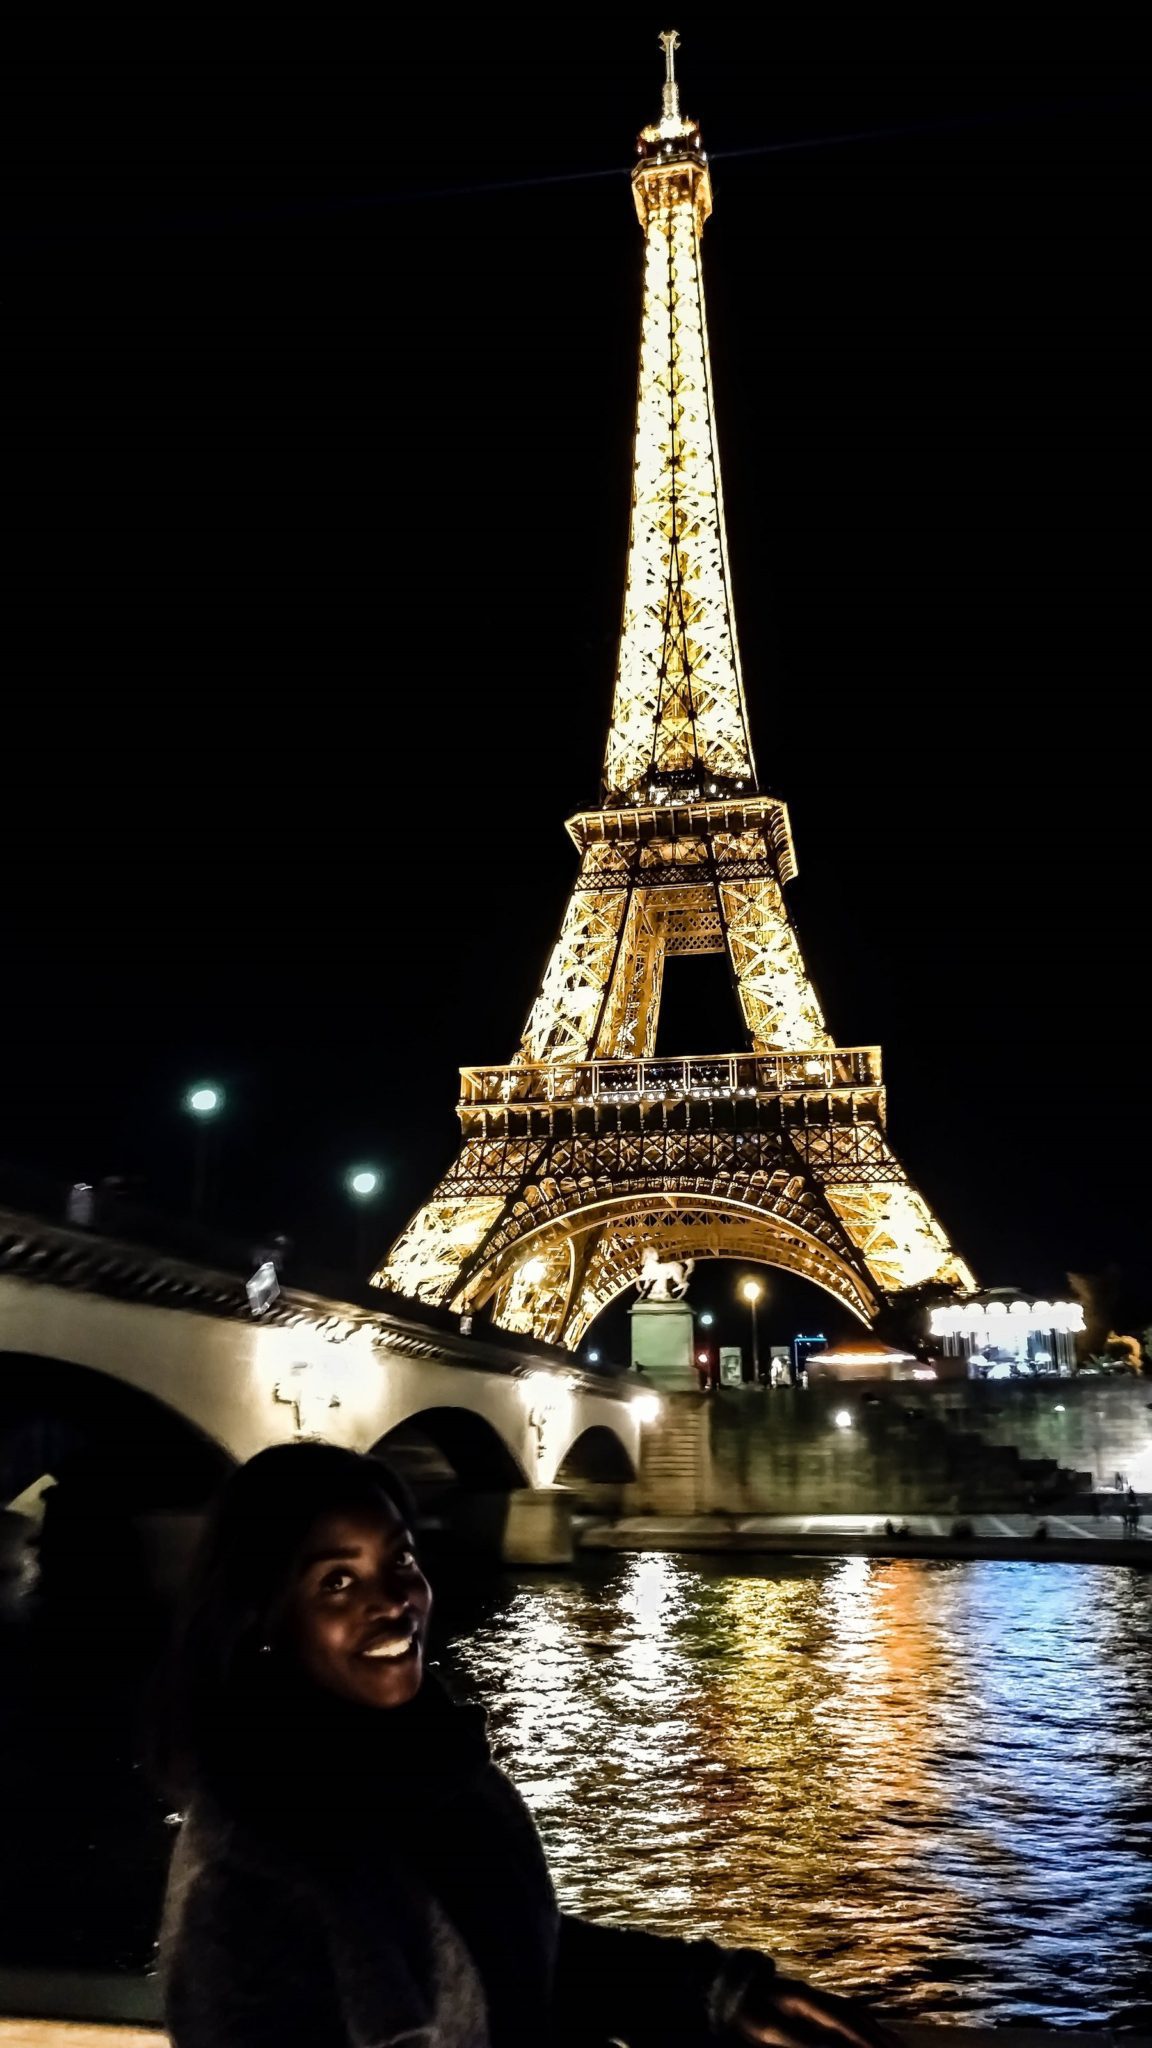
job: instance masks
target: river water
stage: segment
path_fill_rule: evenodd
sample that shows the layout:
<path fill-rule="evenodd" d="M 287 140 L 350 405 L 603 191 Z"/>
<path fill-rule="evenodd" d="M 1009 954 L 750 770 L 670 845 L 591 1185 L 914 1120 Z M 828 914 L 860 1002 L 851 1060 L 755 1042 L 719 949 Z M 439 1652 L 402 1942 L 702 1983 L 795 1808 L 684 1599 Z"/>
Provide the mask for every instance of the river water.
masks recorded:
<path fill-rule="evenodd" d="M 652 1553 L 584 1562 L 578 1574 L 492 1581 L 446 1617 L 441 1668 L 456 1690 L 487 1705 L 494 1748 L 538 1819 L 563 1907 L 594 1918 L 764 1948 L 788 1969 L 845 1992 L 871 1992 L 892 2013 L 926 2020 L 1141 2026 L 1152 2020 L 1152 1574 L 1068 1564 L 789 1559 L 731 1562 Z"/>

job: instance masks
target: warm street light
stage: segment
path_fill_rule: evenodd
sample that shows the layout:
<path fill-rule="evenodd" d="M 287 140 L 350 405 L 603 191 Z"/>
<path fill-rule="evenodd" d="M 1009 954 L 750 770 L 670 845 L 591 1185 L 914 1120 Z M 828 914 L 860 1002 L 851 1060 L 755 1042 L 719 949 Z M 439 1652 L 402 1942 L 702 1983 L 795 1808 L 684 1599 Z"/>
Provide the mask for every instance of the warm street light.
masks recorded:
<path fill-rule="evenodd" d="M 741 1293 L 749 1305 L 751 1321 L 752 1355 L 752 1371 L 754 1384 L 760 1385 L 757 1304 L 764 1290 L 761 1282 L 751 1277 L 742 1282 Z"/>
<path fill-rule="evenodd" d="M 224 1105 L 224 1090 L 217 1084 L 203 1081 L 187 1088 L 183 1100 L 185 1110 L 194 1118 L 197 1129 L 194 1151 L 192 1204 L 193 1214 L 199 1215 L 204 1207 L 207 1190 L 211 1123 Z"/>

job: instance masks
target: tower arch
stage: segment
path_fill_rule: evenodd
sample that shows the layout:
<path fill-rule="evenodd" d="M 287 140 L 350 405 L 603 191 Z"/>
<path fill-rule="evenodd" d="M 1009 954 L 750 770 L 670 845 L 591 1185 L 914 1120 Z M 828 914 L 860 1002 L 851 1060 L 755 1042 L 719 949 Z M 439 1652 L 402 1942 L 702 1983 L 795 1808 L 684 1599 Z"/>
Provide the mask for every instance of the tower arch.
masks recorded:
<path fill-rule="evenodd" d="M 792 1178 L 780 1177 L 780 1186 L 758 1189 L 759 1201 L 704 1193 L 674 1201 L 666 1191 L 617 1196 L 596 1202 L 562 1206 L 521 1245 L 517 1240 L 477 1280 L 476 1304 L 493 1299 L 495 1320 L 502 1321 L 510 1293 L 507 1259 L 519 1274 L 530 1259 L 546 1260 L 549 1245 L 564 1236 L 575 1248 L 573 1288 L 563 1302 L 546 1304 L 557 1321 L 550 1339 L 575 1350 L 595 1318 L 637 1278 L 645 1250 L 650 1246 L 664 1259 L 729 1259 L 781 1268 L 813 1282 L 870 1327 L 881 1299 L 846 1235 L 827 1224 Z"/>

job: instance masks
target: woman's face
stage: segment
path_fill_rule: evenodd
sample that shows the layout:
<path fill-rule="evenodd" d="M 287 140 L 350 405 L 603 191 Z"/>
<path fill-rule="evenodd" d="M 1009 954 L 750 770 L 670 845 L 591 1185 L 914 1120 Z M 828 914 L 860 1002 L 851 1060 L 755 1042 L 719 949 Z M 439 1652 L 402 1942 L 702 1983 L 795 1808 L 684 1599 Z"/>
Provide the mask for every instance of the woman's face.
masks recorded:
<path fill-rule="evenodd" d="M 431 1590 L 416 1561 L 412 1537 L 395 1510 L 382 1503 L 379 1512 L 334 1513 L 320 1518 L 311 1528 L 297 1561 L 287 1609 L 287 1636 L 303 1668 L 317 1685 L 356 1703 L 382 1708 L 401 1705 L 416 1695 L 422 1681 L 425 1638 L 431 1605 Z"/>

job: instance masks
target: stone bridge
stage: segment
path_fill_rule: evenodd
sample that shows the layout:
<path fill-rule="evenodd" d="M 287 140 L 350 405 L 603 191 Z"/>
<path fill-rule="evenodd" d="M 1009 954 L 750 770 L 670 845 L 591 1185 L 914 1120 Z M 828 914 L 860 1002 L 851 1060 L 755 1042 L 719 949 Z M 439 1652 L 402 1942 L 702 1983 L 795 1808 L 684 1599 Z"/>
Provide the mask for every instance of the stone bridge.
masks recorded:
<path fill-rule="evenodd" d="M 570 1554 L 571 1510 L 636 1477 L 644 1419 L 652 1400 L 625 1383 L 580 1372 L 568 1353 L 389 1296 L 350 1284 L 334 1294 L 287 1282 L 262 1313 L 248 1298 L 251 1264 L 236 1256 L 214 1264 L 139 1241 L 140 1229 L 76 1227 L 0 1207 L 0 1508 L 27 1504 L 44 1478 L 79 1460 L 93 1482 L 118 1490 L 130 1510 L 151 1514 L 199 1508 L 229 1467 L 266 1445 L 311 1435 L 386 1455 L 409 1478 L 423 1507 L 438 1505 L 511 1562 L 552 1562 Z"/>

